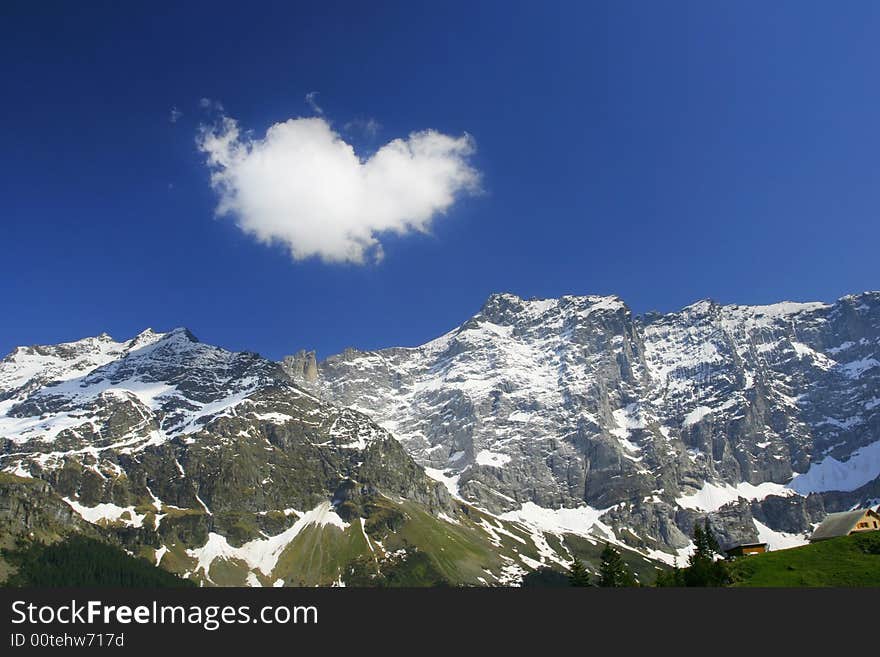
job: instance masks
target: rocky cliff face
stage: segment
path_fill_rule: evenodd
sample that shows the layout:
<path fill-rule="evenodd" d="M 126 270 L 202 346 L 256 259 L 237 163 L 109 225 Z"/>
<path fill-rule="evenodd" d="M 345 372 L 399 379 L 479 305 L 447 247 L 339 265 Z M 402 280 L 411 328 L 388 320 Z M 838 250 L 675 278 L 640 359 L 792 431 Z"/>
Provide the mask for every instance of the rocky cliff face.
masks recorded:
<path fill-rule="evenodd" d="M 0 362 L 0 475 L 10 491 L 0 504 L 0 542 L 18 539 L 51 540 L 98 526 L 100 535 L 177 573 L 205 584 L 260 585 L 356 583 L 447 583 L 480 584 L 511 582 L 541 563 L 567 563 L 571 553 L 560 539 L 551 548 L 543 535 L 514 521 L 491 517 L 453 497 L 446 487 L 429 477 L 390 433 L 359 411 L 334 405 L 295 385 L 283 366 L 251 353 L 236 353 L 200 343 L 185 328 L 165 333 L 146 331 L 129 342 L 116 342 L 106 335 L 61 345 L 21 347 Z M 317 373 L 314 355 L 294 358 L 294 376 L 309 384 Z M 628 556 L 649 572 L 653 567 L 644 557 Z"/>
<path fill-rule="evenodd" d="M 411 455 L 456 495 L 494 513 L 522 514 L 529 504 L 545 509 L 589 507 L 613 528 L 618 539 L 645 548 L 667 550 L 685 547 L 694 520 L 707 515 L 726 542 L 767 540 L 776 545 L 796 543 L 822 514 L 825 495 L 836 507 L 871 502 L 880 472 L 880 292 L 840 298 L 836 303 L 783 303 L 766 306 L 724 306 L 704 300 L 675 313 L 635 317 L 620 298 L 592 296 L 528 301 L 509 294 L 492 295 L 478 314 L 456 329 L 420 347 L 363 352 L 352 349 L 317 364 L 317 376 L 304 377 L 288 358 L 282 365 L 294 379 L 320 397 L 363 411 L 396 436 Z"/>
<path fill-rule="evenodd" d="M 284 371 L 296 380 L 301 380 L 309 383 L 314 382 L 317 378 L 317 368 L 316 353 L 312 351 L 307 352 L 302 350 L 291 356 L 285 357 L 281 363 Z"/>

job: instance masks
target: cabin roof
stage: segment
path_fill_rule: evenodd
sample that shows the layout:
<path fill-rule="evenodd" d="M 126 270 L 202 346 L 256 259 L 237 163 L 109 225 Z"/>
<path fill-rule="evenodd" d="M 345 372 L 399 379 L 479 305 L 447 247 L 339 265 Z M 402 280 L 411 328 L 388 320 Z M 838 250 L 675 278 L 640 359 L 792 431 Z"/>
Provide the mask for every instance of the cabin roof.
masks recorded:
<path fill-rule="evenodd" d="M 857 509 L 850 511 L 840 512 L 828 514 L 826 517 L 813 533 L 809 540 L 817 540 L 830 538 L 847 535 L 854 528 L 858 521 L 868 514 L 876 515 L 871 509 Z"/>

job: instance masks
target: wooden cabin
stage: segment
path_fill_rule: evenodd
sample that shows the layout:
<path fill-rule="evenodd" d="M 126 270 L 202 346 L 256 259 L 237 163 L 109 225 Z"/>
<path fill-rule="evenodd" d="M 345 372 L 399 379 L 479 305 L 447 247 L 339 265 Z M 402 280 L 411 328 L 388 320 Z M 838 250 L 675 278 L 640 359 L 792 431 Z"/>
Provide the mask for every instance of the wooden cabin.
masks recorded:
<path fill-rule="evenodd" d="M 729 557 L 734 557 L 765 553 L 767 550 L 767 543 L 748 543 L 733 546 L 725 550 L 726 555 Z"/>
<path fill-rule="evenodd" d="M 859 509 L 855 510 L 828 514 L 822 522 L 815 530 L 809 540 L 812 542 L 869 531 L 880 531 L 880 514 L 870 509 Z"/>

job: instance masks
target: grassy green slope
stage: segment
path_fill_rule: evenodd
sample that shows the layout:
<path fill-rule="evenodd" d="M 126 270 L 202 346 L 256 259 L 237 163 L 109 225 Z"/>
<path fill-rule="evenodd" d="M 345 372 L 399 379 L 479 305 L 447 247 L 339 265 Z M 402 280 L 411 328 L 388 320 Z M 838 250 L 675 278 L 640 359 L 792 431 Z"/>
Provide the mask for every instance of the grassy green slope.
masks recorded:
<path fill-rule="evenodd" d="M 568 535 L 562 538 L 551 535 L 537 536 L 528 528 L 518 523 L 501 520 L 462 503 L 453 516 L 435 517 L 418 503 L 376 495 L 359 509 L 368 517 L 345 514 L 350 520 L 344 530 L 334 525 L 308 525 L 283 549 L 270 575 L 257 571 L 250 573 L 247 564 L 240 559 L 218 558 L 213 561 L 207 575 L 179 543 L 168 544 L 160 566 L 203 585 L 241 586 L 254 579 L 266 587 L 281 582 L 287 586 L 327 586 L 340 583 L 350 586 L 473 586 L 513 584 L 519 581 L 520 575 L 543 563 L 563 572 L 572 555 L 576 554 L 595 570 L 598 566 L 602 542 Z M 643 581 L 653 581 L 658 564 L 637 554 L 625 551 L 624 557 Z M 550 550 L 557 556 L 548 559 Z"/>
<path fill-rule="evenodd" d="M 567 535 L 562 538 L 549 534 L 536 537 L 530 529 L 516 522 L 503 521 L 462 503 L 454 518 L 436 518 L 417 505 L 408 502 L 392 503 L 386 500 L 387 514 L 400 513 L 403 521 L 392 531 L 386 531 L 377 523 L 367 522 L 367 533 L 380 542 L 386 554 L 405 549 L 408 555 L 402 564 L 374 556 L 384 577 L 383 585 L 496 585 L 519 582 L 519 576 L 512 574 L 518 569 L 529 571 L 541 562 L 560 571 L 566 570 L 559 561 L 566 562 L 575 554 L 596 570 L 603 545 L 599 540 Z M 659 565 L 635 553 L 624 550 L 624 558 L 643 581 L 653 581 Z M 547 559 L 548 550 L 556 554 L 558 559 Z"/>
<path fill-rule="evenodd" d="M 816 587 L 837 586 L 844 587 L 867 586 L 880 586 L 880 531 L 832 539 L 801 547 L 738 558 L 730 566 L 735 587 Z"/>
<path fill-rule="evenodd" d="M 648 558 L 634 551 L 628 551 L 616 545 L 616 549 L 620 552 L 623 560 L 635 576 L 640 585 L 651 586 L 656 579 L 658 571 L 670 569 L 668 565 Z M 566 534 L 565 542 L 571 554 L 578 556 L 593 574 L 597 576 L 601 558 L 601 554 L 604 548 L 604 542 L 570 534 Z"/>

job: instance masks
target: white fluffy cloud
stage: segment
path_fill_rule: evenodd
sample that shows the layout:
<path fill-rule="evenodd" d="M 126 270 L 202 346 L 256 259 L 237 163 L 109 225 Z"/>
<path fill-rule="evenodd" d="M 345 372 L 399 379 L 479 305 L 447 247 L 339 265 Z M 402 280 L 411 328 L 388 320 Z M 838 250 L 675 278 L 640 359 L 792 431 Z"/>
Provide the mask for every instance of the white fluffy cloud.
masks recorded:
<path fill-rule="evenodd" d="M 241 229 L 264 243 L 285 245 L 295 260 L 317 257 L 326 262 L 362 263 L 383 258 L 379 236 L 386 232 L 404 235 L 414 232 L 427 232 L 436 216 L 446 211 L 460 195 L 479 190 L 480 175 L 468 160 L 476 148 L 470 136 L 453 137 L 431 130 L 412 133 L 408 138 L 391 140 L 367 159 L 361 159 L 324 118 L 295 118 L 271 126 L 260 140 L 242 132 L 235 120 L 223 116 L 213 127 L 203 126 L 196 141 L 200 150 L 206 154 L 213 187 L 219 196 L 218 215 L 232 215 Z"/>

